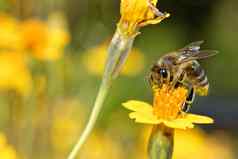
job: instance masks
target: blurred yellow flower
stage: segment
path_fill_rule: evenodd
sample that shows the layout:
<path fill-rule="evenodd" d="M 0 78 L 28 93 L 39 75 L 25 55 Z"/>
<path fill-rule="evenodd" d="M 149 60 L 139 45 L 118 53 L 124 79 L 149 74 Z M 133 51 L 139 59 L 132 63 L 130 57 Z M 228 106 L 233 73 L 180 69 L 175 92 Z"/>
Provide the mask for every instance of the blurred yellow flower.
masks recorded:
<path fill-rule="evenodd" d="M 31 75 L 25 63 L 25 60 L 21 53 L 15 52 L 1 52 L 0 55 L 0 68 L 2 68 L 0 72 L 0 89 L 5 90 L 14 90 L 22 95 L 28 95 L 28 93 L 30 93 L 32 86 L 32 80 Z"/>
<path fill-rule="evenodd" d="M 65 156 L 71 147 L 74 143 L 83 127 L 83 123 L 84 123 L 86 118 L 85 115 L 84 105 L 77 100 L 79 99 L 69 98 L 70 99 L 63 100 L 58 103 L 53 115 L 53 119 L 51 135 L 51 140 L 53 148 L 55 152 L 56 158 L 65 158 L 61 156 Z M 123 153 L 121 145 L 114 140 L 109 137 L 111 136 L 104 135 L 97 131 L 94 133 L 87 142 L 87 144 L 82 149 L 78 157 L 81 159 L 85 158 L 88 159 L 99 159 L 103 158 L 122 159 Z"/>
<path fill-rule="evenodd" d="M 19 25 L 18 21 L 12 17 L 6 14 L 2 13 L 0 13 L 0 47 L 1 49 L 18 50 L 23 48 L 23 41 L 20 30 L 18 25 Z"/>
<path fill-rule="evenodd" d="M 174 143 L 174 147 L 172 159 L 206 159 L 233 159 L 235 158 L 233 150 L 232 143 L 229 139 L 229 137 L 224 134 L 218 133 L 213 133 L 207 134 L 200 129 L 196 128 L 194 129 L 185 130 L 177 129 L 175 130 Z M 151 129 L 146 128 L 141 134 L 141 141 L 138 143 L 139 149 L 134 152 L 134 158 L 141 159 L 147 159 L 147 144 L 149 136 L 151 132 Z"/>
<path fill-rule="evenodd" d="M 70 41 L 70 36 L 65 23 L 66 23 L 64 17 L 59 13 L 53 13 L 55 14 L 51 14 L 48 19 L 48 45 L 45 49 L 45 57 L 48 57 L 45 59 L 57 59 L 63 55 L 63 52 L 65 47 Z"/>
<path fill-rule="evenodd" d="M 180 129 L 193 128 L 194 126 L 195 125 L 192 123 L 203 124 L 213 123 L 213 119 L 210 118 L 205 116 L 191 114 L 183 112 L 182 111 L 182 106 L 186 99 L 186 98 L 188 91 L 184 87 L 180 87 L 175 89 L 171 89 L 168 85 L 163 85 L 162 88 L 155 92 L 154 96 L 154 100 L 153 107 L 149 104 L 139 101 L 132 100 L 125 103 L 123 103 L 123 106 L 128 109 L 133 111 L 135 111 L 129 114 L 130 119 L 135 119 L 136 122 L 150 124 L 163 124 L 167 126 L 167 127 Z"/>
<path fill-rule="evenodd" d="M 33 19 L 27 20 L 22 23 L 21 28 L 26 47 L 30 50 L 34 57 L 40 60 L 56 60 L 62 57 L 65 46 L 69 43 L 70 36 L 66 29 L 63 20 L 64 19 L 54 15 L 50 16 L 49 15 L 48 23 L 35 19 Z"/>
<path fill-rule="evenodd" d="M 30 19 L 23 21 L 21 24 L 21 28 L 25 44 L 26 48 L 34 49 L 42 47 L 47 43 L 47 28 L 46 24 L 42 21 L 35 19 Z"/>
<path fill-rule="evenodd" d="M 19 158 L 17 156 L 17 154 L 15 150 L 12 146 L 7 143 L 7 139 L 5 135 L 2 133 L 0 133 L 0 158 L 3 159 L 15 159 Z"/>
<path fill-rule="evenodd" d="M 207 159 L 233 159 L 235 158 L 233 152 L 232 153 L 232 148 L 230 143 L 224 143 L 225 139 L 223 142 L 221 136 L 218 136 L 214 134 L 207 135 L 201 130 L 197 129 L 193 129 L 188 131 L 178 130 L 175 131 L 175 135 L 174 148 L 173 159 L 190 159 L 192 155 L 192 159 L 202 159 L 200 158 Z M 213 138 L 216 138 L 216 139 L 216 140 L 213 140 Z M 220 138 L 218 142 L 217 139 L 218 138 Z"/>
<path fill-rule="evenodd" d="M 114 140 L 113 140 L 112 136 L 102 134 L 99 132 L 95 132 L 97 133 L 92 134 L 87 142 L 87 144 L 84 148 L 83 146 L 79 156 L 79 159 L 103 159 L 101 158 L 108 159 L 122 159 L 127 157 L 124 154 L 123 148 L 122 147 L 119 143 L 119 140 L 118 142 Z"/>
<path fill-rule="evenodd" d="M 64 117 L 66 116 L 60 117 L 58 116 L 55 120 L 53 124 L 52 136 L 52 140 L 54 148 L 57 152 L 61 152 L 63 153 L 67 151 L 70 146 L 74 143 L 75 136 L 77 135 L 79 131 L 78 130 L 78 125 L 77 121 L 70 118 Z"/>
<path fill-rule="evenodd" d="M 83 108 L 83 105 L 78 100 L 71 98 L 73 99 L 68 99 L 61 101 L 57 104 L 57 108 L 54 112 L 53 117 L 53 121 L 51 135 L 51 139 L 53 147 L 56 152 L 59 156 L 65 155 L 65 154 L 74 143 L 76 139 L 78 134 L 81 130 L 83 125 L 85 112 Z M 76 114 L 78 118 L 75 117 Z"/>
<path fill-rule="evenodd" d="M 159 11 L 156 7 L 157 3 L 157 0 L 121 0 L 121 6 L 120 8 L 121 18 L 118 24 L 118 27 L 121 32 L 122 33 L 127 36 L 135 35 L 138 33 L 138 29 L 141 27 L 151 24 L 155 24 L 160 23 L 163 19 L 167 18 L 171 15 L 167 13 L 164 14 Z"/>
<path fill-rule="evenodd" d="M 97 47 L 91 49 L 86 52 L 83 58 L 83 63 L 88 72 L 95 75 L 102 75 L 104 70 L 104 65 L 106 61 L 107 53 L 107 43 L 103 43 Z M 142 52 L 141 52 L 137 49 L 134 48 L 129 55 L 129 56 L 121 72 L 122 75 L 130 76 L 134 76 L 138 74 L 143 70 L 145 63 L 144 57 Z"/>
<path fill-rule="evenodd" d="M 70 36 L 65 23 L 64 17 L 57 13 L 50 15 L 47 22 L 36 19 L 28 19 L 24 21 L 19 21 L 13 17 L 7 14 L 1 13 L 0 14 L 0 49 L 5 49 L 15 51 L 28 52 L 32 54 L 36 58 L 40 60 L 54 60 L 58 59 L 62 57 L 65 46 L 70 42 Z"/>

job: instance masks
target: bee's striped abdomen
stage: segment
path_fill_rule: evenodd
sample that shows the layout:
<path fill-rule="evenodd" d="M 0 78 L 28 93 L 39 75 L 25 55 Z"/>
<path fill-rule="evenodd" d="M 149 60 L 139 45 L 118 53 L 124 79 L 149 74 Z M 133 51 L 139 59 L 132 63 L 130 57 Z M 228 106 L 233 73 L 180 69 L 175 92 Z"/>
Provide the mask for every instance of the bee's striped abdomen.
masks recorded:
<path fill-rule="evenodd" d="M 196 93 L 201 96 L 207 95 L 208 93 L 209 84 L 208 79 L 204 70 L 197 61 L 193 61 L 192 64 L 193 65 L 188 66 L 186 70 L 187 71 L 187 75 L 189 80 L 193 86 L 195 90 Z"/>

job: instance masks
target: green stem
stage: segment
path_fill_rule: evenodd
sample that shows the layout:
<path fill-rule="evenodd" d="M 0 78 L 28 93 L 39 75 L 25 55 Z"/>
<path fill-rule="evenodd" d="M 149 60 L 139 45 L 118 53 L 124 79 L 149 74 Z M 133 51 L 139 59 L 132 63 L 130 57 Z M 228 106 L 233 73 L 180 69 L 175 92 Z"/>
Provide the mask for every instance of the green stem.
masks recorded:
<path fill-rule="evenodd" d="M 73 148 L 73 149 L 67 158 L 68 159 L 74 159 L 77 155 L 78 152 L 90 134 L 95 124 L 104 102 L 112 83 L 113 79 L 115 79 L 118 75 L 126 59 L 126 58 L 132 47 L 133 43 L 135 37 L 126 37 L 118 30 L 117 30 L 113 37 L 108 50 L 108 56 L 106 65 L 103 78 L 94 105 L 87 124 L 85 128 L 77 142 Z"/>
<path fill-rule="evenodd" d="M 154 126 L 152 133 L 149 140 L 148 149 L 149 159 L 171 159 L 172 157 L 173 147 L 174 129 L 169 128 L 162 125 L 157 125 L 159 126 Z"/>

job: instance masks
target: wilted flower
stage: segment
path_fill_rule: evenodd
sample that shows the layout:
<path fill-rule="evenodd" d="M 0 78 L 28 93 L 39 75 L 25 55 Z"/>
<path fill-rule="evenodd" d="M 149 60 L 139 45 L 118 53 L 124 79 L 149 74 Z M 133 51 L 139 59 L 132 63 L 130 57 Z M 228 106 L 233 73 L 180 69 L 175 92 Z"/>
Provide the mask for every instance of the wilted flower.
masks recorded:
<path fill-rule="evenodd" d="M 132 100 L 125 103 L 123 103 L 123 106 L 128 109 L 133 111 L 135 111 L 129 114 L 130 119 L 135 119 L 136 122 L 150 124 L 163 124 L 168 127 L 173 128 L 184 129 L 189 128 L 193 128 L 193 123 L 204 124 L 213 123 L 213 119 L 210 118 L 205 116 L 198 115 L 186 113 L 182 111 L 182 107 L 184 102 L 185 102 L 188 91 L 183 87 L 179 87 L 175 89 L 171 89 L 168 85 L 163 85 L 162 88 L 155 92 L 154 97 L 154 102 L 152 107 L 150 104 L 148 104 L 140 101 L 136 101 Z"/>
<path fill-rule="evenodd" d="M 96 75 L 102 75 L 104 70 L 104 66 L 106 61 L 107 53 L 107 43 L 103 43 L 103 44 L 91 49 L 86 52 L 84 57 L 83 58 L 83 62 L 85 66 L 89 73 Z M 145 63 L 143 54 L 139 49 L 133 48 L 130 54 L 129 55 L 128 59 L 122 69 L 121 73 L 122 75 L 131 76 L 136 75 L 142 71 L 144 67 L 144 63 Z"/>
<path fill-rule="evenodd" d="M 155 24 L 160 23 L 163 19 L 167 18 L 171 15 L 167 13 L 164 14 L 161 12 L 156 8 L 157 2 L 157 0 L 121 0 L 121 8 L 120 6 L 121 18 L 119 24 L 118 22 L 118 27 L 121 32 L 122 33 L 127 36 L 135 35 L 139 33 L 138 32 L 139 28 L 150 24 Z"/>

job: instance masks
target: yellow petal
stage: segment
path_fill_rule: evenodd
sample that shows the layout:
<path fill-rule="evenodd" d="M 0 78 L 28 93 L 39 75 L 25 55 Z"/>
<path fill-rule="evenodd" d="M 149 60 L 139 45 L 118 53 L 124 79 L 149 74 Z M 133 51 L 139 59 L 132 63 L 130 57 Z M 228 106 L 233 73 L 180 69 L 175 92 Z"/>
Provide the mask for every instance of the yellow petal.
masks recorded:
<path fill-rule="evenodd" d="M 191 114 L 187 114 L 184 116 L 184 120 L 185 119 L 193 123 L 204 124 L 209 124 L 214 123 L 214 120 L 211 118 L 206 116 Z"/>
<path fill-rule="evenodd" d="M 179 129 L 183 129 L 192 128 L 194 127 L 193 123 L 184 119 L 177 119 L 169 121 L 164 120 L 163 123 L 167 126 L 171 128 Z"/>
<path fill-rule="evenodd" d="M 121 16 L 120 20 L 118 24 L 118 28 L 119 28 L 121 33 L 129 37 L 138 35 L 138 29 L 141 27 L 151 24 L 156 24 L 163 20 L 164 19 L 169 17 L 169 14 L 158 13 L 161 12 L 156 8 L 157 0 L 121 0 L 121 4 L 120 9 Z"/>
<path fill-rule="evenodd" d="M 137 112 L 141 112 L 146 113 L 153 114 L 152 111 L 153 113 L 153 109 L 151 105 L 147 103 L 139 101 L 133 100 L 129 100 L 131 101 L 128 101 L 122 104 L 124 107 L 130 110 Z"/>
<path fill-rule="evenodd" d="M 133 112 L 129 114 L 129 116 L 131 119 L 135 119 L 135 122 L 147 124 L 157 124 L 161 123 L 161 120 L 158 120 L 152 113 L 150 114 L 139 112 Z"/>

